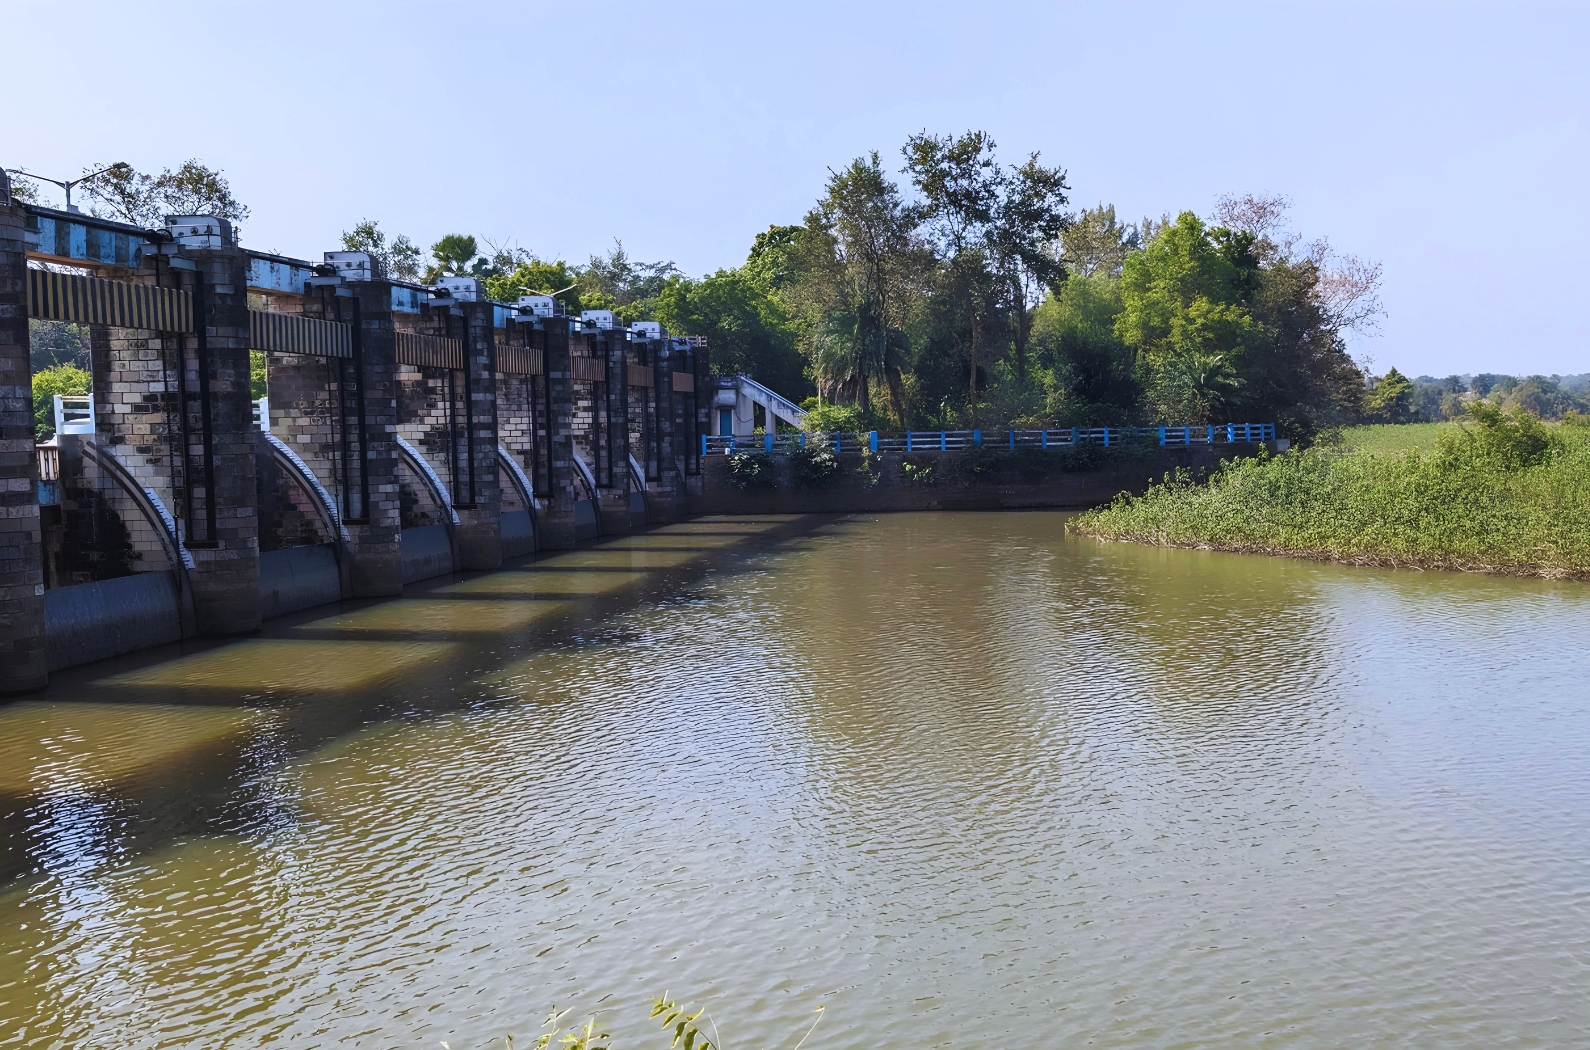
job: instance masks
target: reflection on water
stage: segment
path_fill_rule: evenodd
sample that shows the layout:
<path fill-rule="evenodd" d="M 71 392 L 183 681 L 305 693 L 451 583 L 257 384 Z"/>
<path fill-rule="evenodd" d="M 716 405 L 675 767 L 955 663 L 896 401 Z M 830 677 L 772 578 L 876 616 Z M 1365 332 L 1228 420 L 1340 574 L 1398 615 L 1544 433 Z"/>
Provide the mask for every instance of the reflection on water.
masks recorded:
<path fill-rule="evenodd" d="M 44 698 L 0 709 L 0 805 L 10 877 L 0 897 L 0 1045 L 209 1046 L 483 1046 L 510 1030 L 525 1038 L 551 1003 L 598 1009 L 625 1045 L 641 1045 L 645 997 L 665 989 L 709 1004 L 730 1046 L 788 1045 L 818 1003 L 829 1009 L 812 1045 L 918 1047 L 982 1037 L 998 1045 L 1123 1047 L 1560 1046 L 1584 1044 L 1590 1020 L 1583 977 L 1590 932 L 1589 603 L 1581 586 L 1379 571 L 1098 543 L 1064 537 L 1058 514 L 948 514 L 697 522 L 274 627 L 265 637 L 64 675 Z"/>

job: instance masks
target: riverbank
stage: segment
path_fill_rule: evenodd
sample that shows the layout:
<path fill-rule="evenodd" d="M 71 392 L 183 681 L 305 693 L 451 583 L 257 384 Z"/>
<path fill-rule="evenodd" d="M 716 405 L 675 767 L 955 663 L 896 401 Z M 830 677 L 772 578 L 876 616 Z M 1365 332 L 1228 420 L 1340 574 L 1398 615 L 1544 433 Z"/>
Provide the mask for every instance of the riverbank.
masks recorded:
<path fill-rule="evenodd" d="M 1352 428 L 1332 441 L 1278 455 L 1225 463 L 1204 477 L 1185 471 L 1169 474 L 1140 496 L 1120 495 L 1108 506 L 1082 514 L 1068 527 L 1092 537 L 1165 546 L 1287 556 L 1360 565 L 1452 570 L 1562 579 L 1590 579 L 1590 427 L 1497 415 L 1462 425 L 1398 428 Z"/>

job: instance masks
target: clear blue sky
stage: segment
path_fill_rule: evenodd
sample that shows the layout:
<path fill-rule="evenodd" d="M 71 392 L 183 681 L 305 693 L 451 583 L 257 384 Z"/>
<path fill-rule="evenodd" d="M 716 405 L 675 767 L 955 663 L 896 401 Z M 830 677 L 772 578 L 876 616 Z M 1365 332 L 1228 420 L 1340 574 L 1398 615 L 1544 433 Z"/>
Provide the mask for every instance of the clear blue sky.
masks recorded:
<path fill-rule="evenodd" d="M 1422 4 L 744 4 L 157 4 L 1 2 L 7 99 L 0 111 L 0 164 L 59 175 L 115 159 L 153 170 L 194 156 L 223 169 L 254 214 L 243 232 L 247 245 L 313 258 L 366 215 L 426 245 L 444 232 L 469 232 L 578 261 L 620 239 L 638 259 L 672 259 L 692 275 L 740 263 L 754 234 L 774 222 L 799 222 L 830 167 L 875 147 L 898 166 L 898 147 L 910 132 L 989 129 L 1010 161 L 1032 150 L 1069 169 L 1076 206 L 1112 201 L 1126 218 L 1189 209 L 1207 215 L 1222 192 L 1267 191 L 1291 196 L 1297 229 L 1385 265 L 1383 335 L 1354 347 L 1409 373 L 1590 371 L 1585 170 L 1590 148 L 1590 6 Z"/>

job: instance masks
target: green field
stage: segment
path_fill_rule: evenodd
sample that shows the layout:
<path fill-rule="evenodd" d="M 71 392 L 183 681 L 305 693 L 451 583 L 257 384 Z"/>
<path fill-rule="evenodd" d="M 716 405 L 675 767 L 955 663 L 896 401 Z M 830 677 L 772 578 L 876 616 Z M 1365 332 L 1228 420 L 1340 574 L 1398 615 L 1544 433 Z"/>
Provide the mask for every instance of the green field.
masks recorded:
<path fill-rule="evenodd" d="M 1388 452 L 1401 451 L 1414 448 L 1436 449 L 1439 433 L 1456 431 L 1459 425 L 1450 423 L 1415 423 L 1402 425 L 1388 424 L 1357 426 L 1342 430 L 1334 441 L 1344 446 L 1367 452 Z"/>
<path fill-rule="evenodd" d="M 1590 428 L 1510 418 L 1489 425 L 1427 424 L 1351 428 L 1331 440 L 1283 454 L 1227 463 L 1208 477 L 1170 476 L 1139 497 L 1122 495 L 1111 505 L 1079 516 L 1070 527 L 1086 536 L 1163 545 L 1273 554 L 1364 564 L 1451 569 L 1575 579 L 1590 579 Z"/>

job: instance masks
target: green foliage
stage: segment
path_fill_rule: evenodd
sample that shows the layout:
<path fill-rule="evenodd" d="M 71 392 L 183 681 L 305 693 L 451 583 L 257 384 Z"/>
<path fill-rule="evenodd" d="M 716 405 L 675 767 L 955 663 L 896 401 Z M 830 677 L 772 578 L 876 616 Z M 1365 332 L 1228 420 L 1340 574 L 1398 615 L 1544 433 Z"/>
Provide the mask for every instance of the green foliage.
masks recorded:
<path fill-rule="evenodd" d="M 1134 355 L 1116 331 L 1116 320 L 1122 310 L 1121 282 L 1103 275 L 1070 277 L 1057 294 L 1049 297 L 1035 311 L 1032 337 L 1041 381 L 1046 370 L 1053 377 L 1046 390 L 1047 411 L 1057 426 L 1088 426 L 1119 424 L 1136 418 L 1142 387 L 1135 369 Z"/>
<path fill-rule="evenodd" d="M 267 396 L 267 365 L 265 351 L 249 350 L 250 364 L 250 398 L 256 401 Z"/>
<path fill-rule="evenodd" d="M 1239 285 L 1237 267 L 1220 251 L 1203 222 L 1191 212 L 1184 212 L 1144 250 L 1130 254 L 1124 265 L 1122 279 L 1122 310 L 1116 321 L 1116 331 L 1125 344 L 1154 364 L 1191 353 L 1240 356 L 1255 332 L 1252 317 L 1238 301 Z"/>
<path fill-rule="evenodd" d="M 669 1050 L 681 1047 L 685 1050 L 715 1050 L 713 1045 L 696 1023 L 704 1011 L 699 1009 L 694 1013 L 688 1013 L 675 1002 L 668 1000 L 665 993 L 663 997 L 652 1000 L 651 1019 L 662 1018 L 661 1025 L 665 1031 L 672 1030 L 673 1034 Z"/>
<path fill-rule="evenodd" d="M 343 250 L 366 252 L 376 263 L 376 276 L 410 282 L 419 282 L 422 276 L 420 265 L 421 251 L 406 235 L 398 235 L 388 245 L 385 233 L 374 220 L 363 219 L 349 231 L 343 231 L 341 235 Z"/>
<path fill-rule="evenodd" d="M 933 460 L 926 457 L 908 458 L 902 461 L 901 474 L 903 482 L 908 486 L 921 487 L 932 485 L 938 480 L 937 463 Z"/>
<path fill-rule="evenodd" d="M 72 364 L 61 364 L 47 367 L 34 374 L 32 378 L 32 393 L 35 424 L 35 437 L 37 441 L 45 441 L 54 434 L 54 404 L 53 399 L 55 395 L 85 395 L 92 391 L 92 378 L 89 372 Z"/>
<path fill-rule="evenodd" d="M 1516 406 L 1508 412 L 1482 401 L 1472 401 L 1467 406 L 1472 427 L 1444 434 L 1439 446 L 1443 454 L 1456 461 L 1477 456 L 1511 470 L 1539 465 L 1564 452 L 1564 441 L 1559 434 L 1551 430 L 1535 416 Z"/>
<path fill-rule="evenodd" d="M 756 491 L 772 489 L 777 485 L 777 471 L 773 456 L 764 451 L 738 451 L 729 454 L 727 458 L 728 477 L 731 484 L 742 491 Z"/>
<path fill-rule="evenodd" d="M 1418 417 L 1415 401 L 1416 392 L 1413 383 L 1392 367 L 1365 396 L 1364 416 L 1371 421 L 1386 423 L 1407 423 L 1416 421 Z"/>
<path fill-rule="evenodd" d="M 804 429 L 809 433 L 865 433 L 873 429 L 872 420 L 863 414 L 855 406 L 835 404 L 828 402 L 817 406 L 809 406 L 803 422 Z"/>
<path fill-rule="evenodd" d="M 1510 415 L 1476 422 L 1471 435 L 1441 439 L 1436 449 L 1414 447 L 1384 452 L 1355 447 L 1352 431 L 1338 441 L 1225 464 L 1204 484 L 1160 483 L 1138 497 L 1122 494 L 1111 506 L 1080 515 L 1072 526 L 1086 535 L 1166 545 L 1293 555 L 1358 563 L 1463 569 L 1553 577 L 1590 578 L 1590 433 L 1584 428 L 1548 425 Z"/>
<path fill-rule="evenodd" d="M 650 319 L 651 304 L 670 280 L 681 275 L 673 262 L 641 262 L 631 258 L 620 241 L 615 240 L 614 246 L 606 256 L 591 256 L 587 265 L 578 271 L 579 291 L 587 304 L 583 309 L 613 309 L 626 320 Z M 687 334 L 707 334 L 689 329 L 681 329 Z"/>
<path fill-rule="evenodd" d="M 515 261 L 512 267 L 486 277 L 484 283 L 487 296 L 492 300 L 513 303 L 522 295 L 560 293 L 557 298 L 568 312 L 575 314 L 584 309 L 602 308 L 588 305 L 582 297 L 578 284 L 578 272 L 562 260 L 551 262 L 532 257 Z"/>
<path fill-rule="evenodd" d="M 703 336 L 708 340 L 713 368 L 720 375 L 748 374 L 788 397 L 798 398 L 811 388 L 797 344 L 797 332 L 784 308 L 745 270 L 722 270 L 699 281 L 673 275 L 662 286 L 650 305 L 653 318 L 670 331 Z"/>
<path fill-rule="evenodd" d="M 813 443 L 790 451 L 788 458 L 788 468 L 791 480 L 798 487 L 817 489 L 829 488 L 837 479 L 840 472 L 839 457 L 830 446 Z"/>
<path fill-rule="evenodd" d="M 226 219 L 236 227 L 249 216 L 249 209 L 235 198 L 227 181 L 219 170 L 210 169 L 195 159 L 190 159 L 174 171 L 168 168 L 157 175 L 142 174 L 123 161 L 112 165 L 94 164 L 84 170 L 108 169 L 81 184 L 81 191 L 90 202 L 90 210 L 95 214 L 136 225 L 151 227 L 163 225 L 167 216 L 208 215 Z"/>
<path fill-rule="evenodd" d="M 90 360 L 88 327 L 68 322 L 42 320 L 29 318 L 30 365 L 35 373 L 52 365 L 73 364 L 81 368 L 87 368 Z"/>
<path fill-rule="evenodd" d="M 470 263 L 478 256 L 478 245 L 475 236 L 462 234 L 447 234 L 431 246 L 432 264 L 426 271 L 424 278 L 426 283 L 433 283 L 443 276 L 474 276 Z"/>

